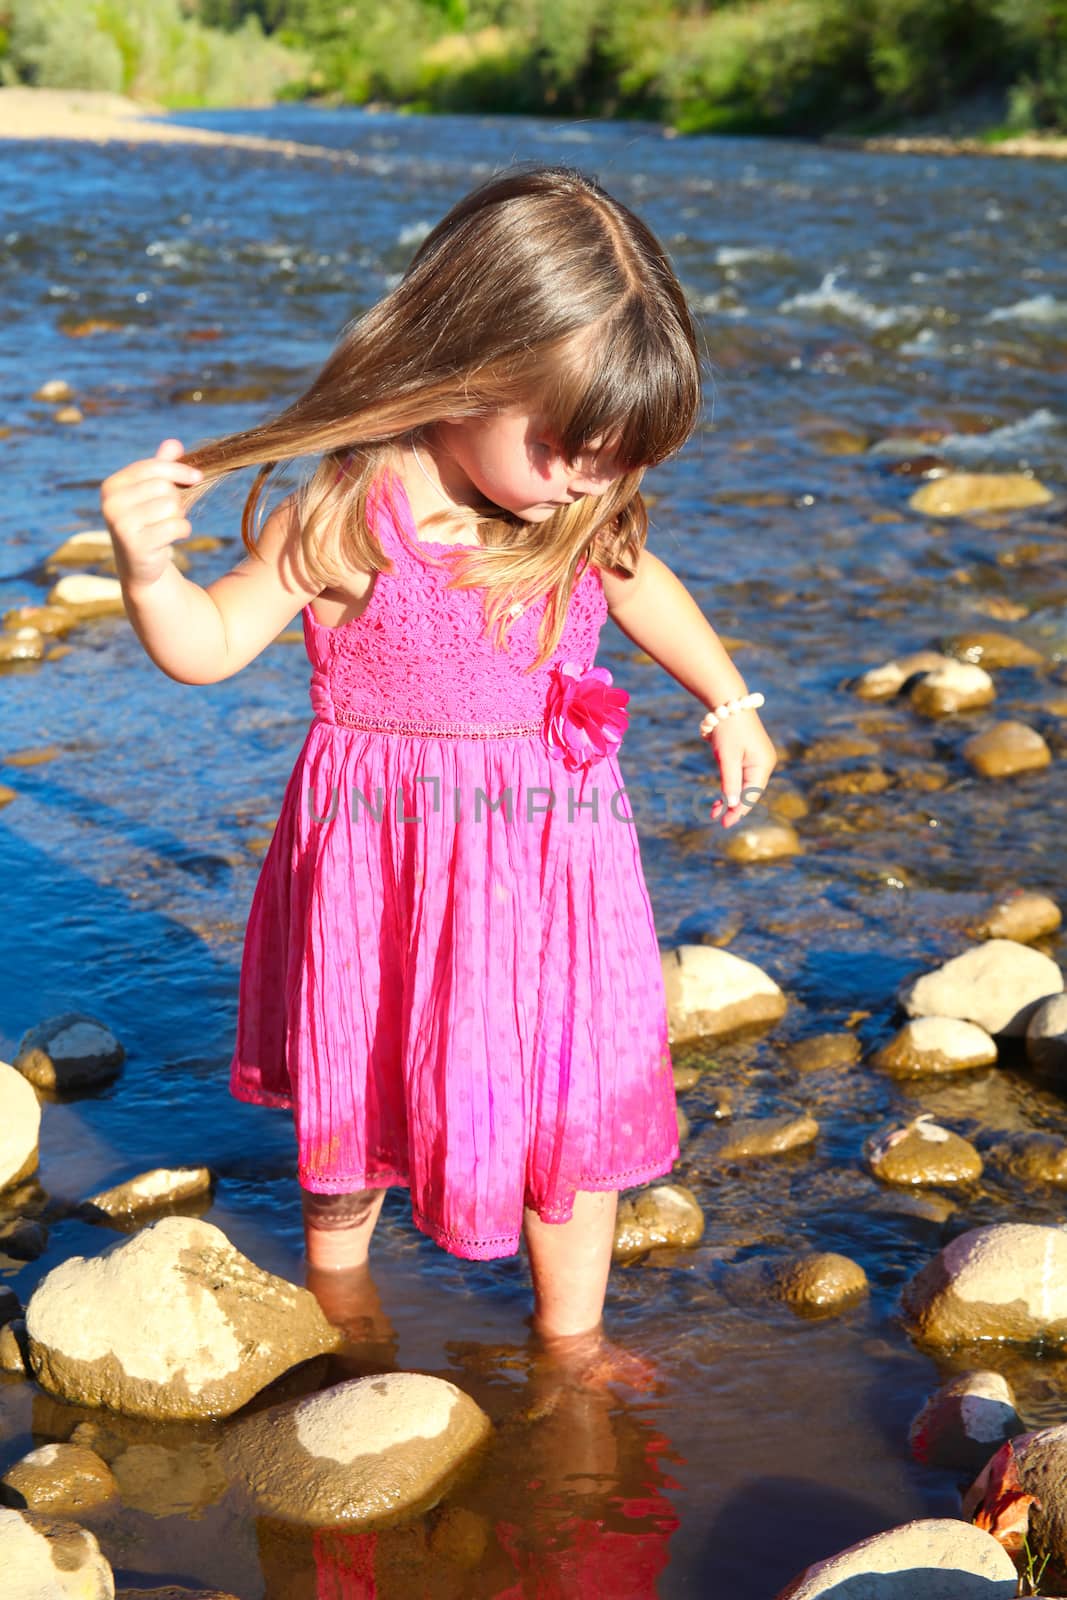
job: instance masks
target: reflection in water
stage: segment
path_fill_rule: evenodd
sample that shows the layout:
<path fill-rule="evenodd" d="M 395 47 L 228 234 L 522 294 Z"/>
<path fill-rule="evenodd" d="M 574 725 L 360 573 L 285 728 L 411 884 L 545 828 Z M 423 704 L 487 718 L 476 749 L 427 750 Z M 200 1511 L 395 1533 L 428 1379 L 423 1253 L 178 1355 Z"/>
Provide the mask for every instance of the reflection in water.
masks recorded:
<path fill-rule="evenodd" d="M 650 1361 L 595 1333 L 551 1342 L 530 1331 L 524 1345 L 452 1344 L 448 1349 L 468 1389 L 495 1418 L 494 1440 L 474 1470 L 452 1485 L 443 1502 L 414 1523 L 365 1532 L 297 1529 L 261 1518 L 257 1533 L 267 1600 L 409 1600 L 415 1594 L 441 1600 L 545 1600 L 588 1594 L 654 1600 L 679 1518 L 665 1491 L 679 1486 L 663 1469 L 664 1460 L 681 1461 L 658 1426 L 649 1420 L 649 1402 L 628 1405 L 609 1390 L 620 1385 L 643 1391 L 662 1388 Z M 332 1321 L 345 1329 L 349 1341 L 336 1358 L 348 1375 L 395 1369 L 397 1340 L 368 1267 L 347 1274 L 308 1273 L 307 1283 Z M 502 1401 L 499 1380 L 502 1373 L 511 1380 Z"/>

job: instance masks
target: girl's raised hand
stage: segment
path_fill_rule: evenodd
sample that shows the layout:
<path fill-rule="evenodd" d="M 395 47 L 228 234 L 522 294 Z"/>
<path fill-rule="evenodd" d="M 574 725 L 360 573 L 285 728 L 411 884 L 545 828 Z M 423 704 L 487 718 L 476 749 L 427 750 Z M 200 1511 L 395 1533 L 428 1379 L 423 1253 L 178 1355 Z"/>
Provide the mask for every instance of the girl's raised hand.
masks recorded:
<path fill-rule="evenodd" d="M 201 469 L 179 462 L 184 448 L 179 440 L 171 438 L 161 442 L 153 458 L 135 461 L 104 480 L 100 494 L 102 513 L 113 544 L 119 580 L 147 587 L 157 580 L 170 563 L 169 545 L 192 532 L 184 511 L 179 488 L 201 482 Z"/>
<path fill-rule="evenodd" d="M 725 717 L 708 733 L 702 735 L 713 748 L 720 767 L 722 792 L 711 807 L 711 820 L 721 820 L 724 827 L 730 827 L 749 811 L 762 794 L 777 762 L 777 750 L 754 709 L 747 709 Z"/>

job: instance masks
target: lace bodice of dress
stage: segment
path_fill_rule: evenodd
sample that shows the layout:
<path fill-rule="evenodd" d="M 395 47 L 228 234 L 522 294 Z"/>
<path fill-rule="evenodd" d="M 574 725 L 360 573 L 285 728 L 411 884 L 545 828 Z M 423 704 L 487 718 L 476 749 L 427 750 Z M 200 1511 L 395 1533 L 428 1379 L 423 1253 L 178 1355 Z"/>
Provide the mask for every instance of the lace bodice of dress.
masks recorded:
<path fill-rule="evenodd" d="M 428 560 L 428 552 L 447 559 L 451 546 L 419 542 L 406 494 L 397 476 L 386 469 L 368 496 L 368 514 L 394 570 L 376 574 L 368 605 L 357 619 L 331 629 L 319 624 L 308 605 L 303 609 L 305 640 L 312 667 L 311 701 L 319 716 L 334 721 L 338 710 L 375 718 L 383 727 L 416 719 L 447 726 L 508 724 L 538 720 L 543 714 L 554 664 L 571 659 L 584 671 L 593 665 L 608 607 L 599 572 L 590 564 L 575 587 L 564 626 L 554 655 L 534 672 L 525 671 L 536 658 L 538 629 L 548 601 L 541 596 L 510 624 L 505 651 L 484 632 L 484 589 L 448 589 L 449 566 Z"/>

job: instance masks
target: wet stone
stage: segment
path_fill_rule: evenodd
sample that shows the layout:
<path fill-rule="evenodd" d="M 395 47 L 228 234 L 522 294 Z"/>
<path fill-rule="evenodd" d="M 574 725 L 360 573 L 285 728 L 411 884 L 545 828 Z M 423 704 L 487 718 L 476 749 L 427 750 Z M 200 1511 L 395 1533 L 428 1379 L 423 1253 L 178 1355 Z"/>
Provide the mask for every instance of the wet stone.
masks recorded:
<path fill-rule="evenodd" d="M 33 1450 L 8 1469 L 1 1481 L 5 1503 L 38 1511 L 75 1515 L 82 1510 L 114 1499 L 118 1493 L 118 1486 L 108 1465 L 92 1451 L 80 1445 L 52 1443 Z"/>
<path fill-rule="evenodd" d="M 966 1071 L 995 1064 L 998 1058 L 997 1046 L 991 1036 L 977 1024 L 946 1016 L 925 1016 L 910 1021 L 872 1057 L 872 1065 L 899 1077 L 913 1077 Z"/>
<path fill-rule="evenodd" d="M 977 1150 L 965 1139 L 934 1122 L 930 1114 L 924 1113 L 905 1126 L 894 1129 L 872 1141 L 868 1148 L 868 1160 L 872 1173 L 882 1181 L 907 1185 L 953 1186 L 973 1182 L 982 1174 L 982 1160 Z"/>
<path fill-rule="evenodd" d="M 1056 963 L 1042 953 L 1010 940 L 993 939 L 972 947 L 904 988 L 899 998 L 904 1010 L 910 1017 L 943 1016 L 976 1023 L 992 1035 L 1024 1036 L 1030 1017 L 1044 999 L 1064 991 L 1063 977 Z"/>
<path fill-rule="evenodd" d="M 92 1017 L 81 1013 L 67 1012 L 48 1019 L 28 1030 L 20 1041 L 13 1065 L 26 1078 L 38 1087 L 58 1091 L 88 1087 L 109 1082 L 120 1072 L 125 1054 L 123 1046 L 105 1026 Z"/>
<path fill-rule="evenodd" d="M 978 1473 L 1003 1442 L 1025 1430 L 1015 1408 L 1014 1397 L 1006 1379 L 996 1371 L 976 1370 L 951 1379 L 932 1395 L 913 1419 L 909 1432 L 909 1444 L 916 1459 L 927 1465 Z"/>
<path fill-rule="evenodd" d="M 1006 896 L 999 900 L 979 923 L 976 933 L 980 938 L 1004 938 L 1027 944 L 1058 930 L 1062 922 L 1062 914 L 1057 904 L 1047 895 L 1031 891 L 1021 891 Z"/>
<path fill-rule="evenodd" d="M 798 1070 L 806 1072 L 841 1067 L 850 1067 L 859 1061 L 862 1053 L 859 1041 L 854 1034 L 847 1032 L 834 1033 L 829 1032 L 808 1037 L 794 1042 L 787 1047 L 786 1055 L 790 1065 Z"/>
<path fill-rule="evenodd" d="M 1061 1343 L 1067 1339 L 1067 1230 L 1034 1224 L 1006 1223 L 971 1229 L 951 1241 L 906 1285 L 902 1305 L 919 1338 L 930 1344 L 948 1346 L 987 1339 L 1026 1343 L 1044 1341 Z"/>
<path fill-rule="evenodd" d="M 682 1184 L 655 1184 L 634 1194 L 620 1197 L 616 1221 L 613 1256 L 616 1261 L 629 1260 L 654 1247 L 667 1245 L 690 1248 L 699 1241 L 705 1226 L 704 1214 L 694 1194 Z"/>
<path fill-rule="evenodd" d="M 1017 1594 L 1018 1575 L 1010 1556 L 992 1535 L 958 1518 L 918 1520 L 881 1532 L 811 1566 L 777 1596 L 777 1600 L 839 1600 L 854 1595 L 856 1600 L 961 1600 L 1008 1600 Z"/>
<path fill-rule="evenodd" d="M 861 1266 L 845 1256 L 834 1252 L 821 1252 L 799 1257 L 778 1269 L 776 1280 L 777 1292 L 783 1300 L 801 1312 L 833 1312 L 852 1304 L 866 1293 L 869 1287 L 866 1274 Z"/>

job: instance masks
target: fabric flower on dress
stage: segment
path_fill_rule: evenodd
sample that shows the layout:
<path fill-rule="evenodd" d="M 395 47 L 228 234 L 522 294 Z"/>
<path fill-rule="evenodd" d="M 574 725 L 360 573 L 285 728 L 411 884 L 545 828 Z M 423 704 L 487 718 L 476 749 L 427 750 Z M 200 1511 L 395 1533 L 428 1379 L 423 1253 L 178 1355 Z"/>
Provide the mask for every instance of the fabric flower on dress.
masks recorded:
<path fill-rule="evenodd" d="M 568 661 L 554 665 L 545 713 L 544 740 L 551 758 L 562 761 L 568 771 L 581 770 L 617 751 L 628 725 L 628 692 L 612 685 L 612 674 L 604 667 L 591 667 L 583 673 L 578 662 Z"/>

